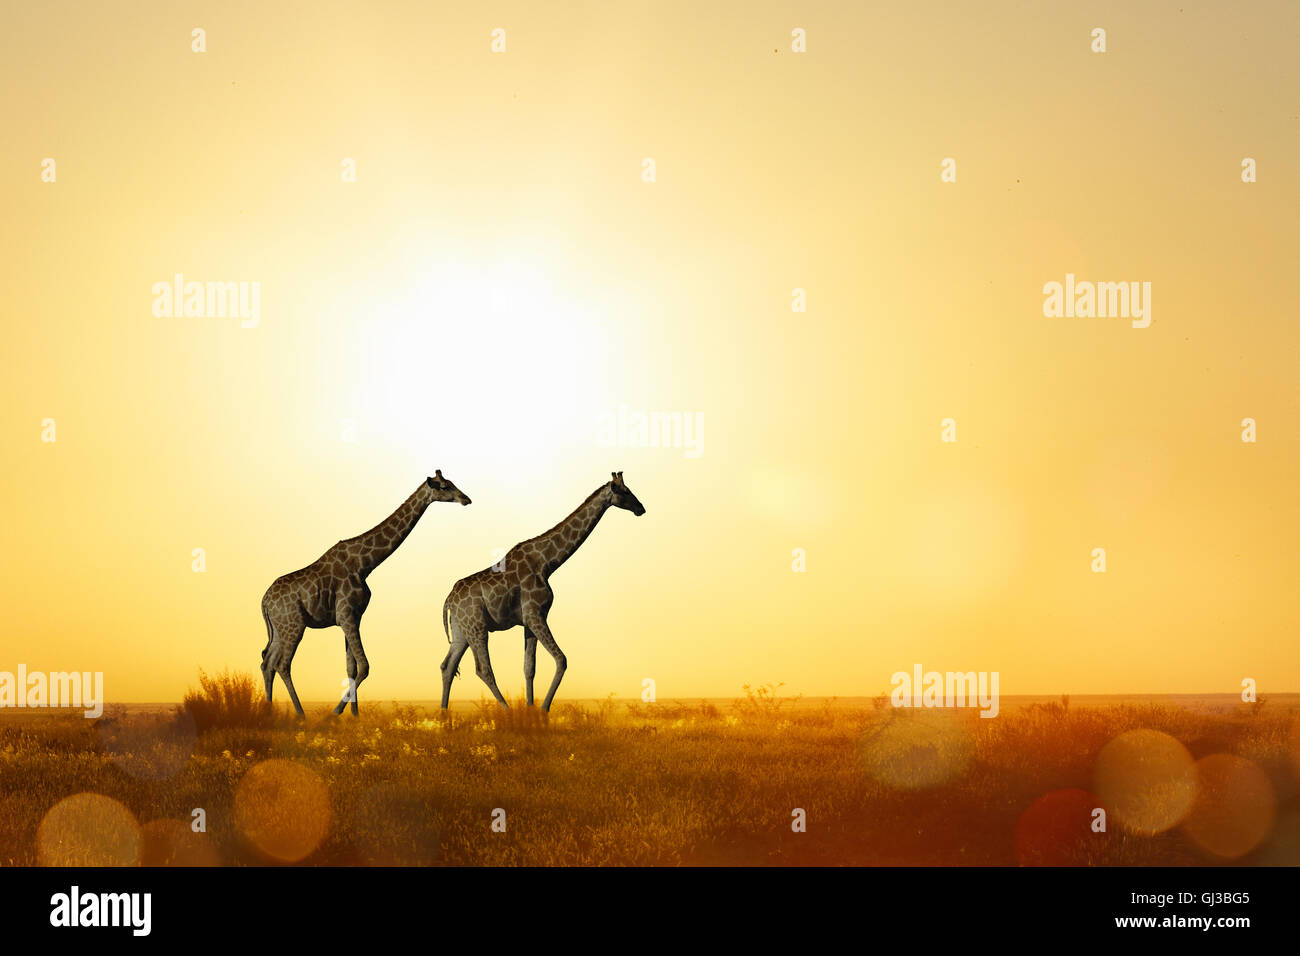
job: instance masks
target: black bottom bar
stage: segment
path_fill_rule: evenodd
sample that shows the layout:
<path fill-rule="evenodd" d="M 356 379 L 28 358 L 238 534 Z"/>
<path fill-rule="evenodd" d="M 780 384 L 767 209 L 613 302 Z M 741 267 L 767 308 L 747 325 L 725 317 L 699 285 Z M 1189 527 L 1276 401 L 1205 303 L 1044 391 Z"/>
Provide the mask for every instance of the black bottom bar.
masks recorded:
<path fill-rule="evenodd" d="M 7 927 L 30 933 L 120 940 L 246 944 L 258 930 L 291 935 L 295 944 L 336 944 L 377 933 L 425 934 L 432 925 L 489 917 L 490 936 L 513 924 L 535 931 L 546 925 L 579 938 L 613 920 L 661 938 L 664 931 L 731 933 L 816 930 L 818 939 L 836 928 L 862 941 L 1007 941 L 1131 935 L 1156 939 L 1196 934 L 1229 942 L 1257 930 L 1281 930 L 1293 920 L 1295 870 L 1280 868 L 1040 869 L 546 869 L 227 868 L 178 870 L 0 869 L 0 899 Z M 74 921 L 118 922 L 119 926 L 71 926 Z M 102 895 L 148 893 L 146 936 L 144 898 Z"/>

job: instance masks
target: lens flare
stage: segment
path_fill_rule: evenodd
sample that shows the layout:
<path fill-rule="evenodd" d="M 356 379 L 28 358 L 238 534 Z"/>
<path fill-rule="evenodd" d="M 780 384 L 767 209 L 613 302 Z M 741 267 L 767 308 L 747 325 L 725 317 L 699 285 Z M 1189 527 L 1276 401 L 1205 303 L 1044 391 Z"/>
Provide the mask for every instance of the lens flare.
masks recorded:
<path fill-rule="evenodd" d="M 88 866 L 95 867 L 139 865 L 141 857 L 141 830 L 133 814 L 117 800 L 100 794 L 86 792 L 62 799 L 47 812 L 38 827 L 36 840 L 38 864 L 45 866 Z"/>
<path fill-rule="evenodd" d="M 861 756 L 867 772 L 876 780 L 890 787 L 902 789 L 922 789 L 946 784 L 965 774 L 973 762 L 976 747 L 969 713 L 928 710 L 894 710 L 881 722 L 870 729 L 861 744 Z"/>
<path fill-rule="evenodd" d="M 1018 863 L 1027 866 L 1068 866 L 1087 865 L 1096 861 L 1103 855 L 1109 840 L 1109 831 L 1094 831 L 1094 812 L 1104 805 L 1096 795 L 1081 789 L 1064 789 L 1045 794 L 1028 807 L 1021 816 L 1015 831 L 1015 849 Z"/>
<path fill-rule="evenodd" d="M 1267 836 L 1273 826 L 1276 810 L 1276 798 L 1267 774 L 1250 760 L 1231 754 L 1214 754 L 1196 762 L 1200 790 L 1183 827 L 1188 836 L 1204 849 L 1218 857 L 1234 859 L 1251 851 Z"/>
<path fill-rule="evenodd" d="M 143 779 L 157 780 L 172 777 L 184 767 L 193 752 L 196 740 L 195 722 L 187 709 L 167 714 L 130 714 L 109 720 L 100 721 L 97 727 L 105 753 L 128 774 Z"/>
<path fill-rule="evenodd" d="M 1293 770 L 1298 778 L 1300 778 L 1300 714 L 1296 714 L 1292 721 L 1289 737 L 1289 754 Z"/>
<path fill-rule="evenodd" d="M 1188 814 L 1197 793 L 1197 774 L 1193 760 L 1186 748 L 1172 736 L 1152 729 L 1140 729 L 1122 733 L 1104 746 L 1098 755 L 1094 769 L 1094 791 L 1116 821 L 1130 831 L 1147 834 L 1160 833 L 1177 825 Z"/>
<path fill-rule="evenodd" d="M 1251 859 L 1252 864 L 1264 866 L 1300 866 L 1300 810 L 1294 809 L 1280 813 L 1271 831 Z"/>
<path fill-rule="evenodd" d="M 436 817 L 427 802 L 416 795 L 392 784 L 383 784 L 373 787 L 360 797 L 353 812 L 349 837 L 360 855 L 368 865 L 385 866 L 424 866 L 434 864 L 440 857 L 441 843 Z"/>
<path fill-rule="evenodd" d="M 190 825 L 184 821 L 172 819 L 156 819 L 146 824 L 142 831 L 142 865 L 163 867 L 218 866 L 222 862 L 205 833 L 193 831 Z"/>
<path fill-rule="evenodd" d="M 319 776 L 307 767 L 286 759 L 270 759 L 254 765 L 240 782 L 235 799 L 236 824 L 243 835 L 256 849 L 271 859 L 283 862 L 296 862 L 310 855 L 328 835 L 332 820 L 328 790 Z"/>

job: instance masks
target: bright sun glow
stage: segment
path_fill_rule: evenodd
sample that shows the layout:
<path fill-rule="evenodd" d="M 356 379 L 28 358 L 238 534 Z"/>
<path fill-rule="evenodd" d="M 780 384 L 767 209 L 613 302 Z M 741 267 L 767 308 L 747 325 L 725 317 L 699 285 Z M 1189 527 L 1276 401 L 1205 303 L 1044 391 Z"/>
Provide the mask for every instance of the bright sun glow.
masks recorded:
<path fill-rule="evenodd" d="M 565 300 L 557 294 L 550 275 L 537 266 L 508 260 L 479 264 L 453 260 L 437 263 L 399 291 L 392 300 L 369 314 L 355 402 L 360 426 L 388 441 L 417 442 L 484 461 L 506 461 L 589 438 L 595 426 L 591 409 L 602 407 L 605 334 L 586 305 Z"/>

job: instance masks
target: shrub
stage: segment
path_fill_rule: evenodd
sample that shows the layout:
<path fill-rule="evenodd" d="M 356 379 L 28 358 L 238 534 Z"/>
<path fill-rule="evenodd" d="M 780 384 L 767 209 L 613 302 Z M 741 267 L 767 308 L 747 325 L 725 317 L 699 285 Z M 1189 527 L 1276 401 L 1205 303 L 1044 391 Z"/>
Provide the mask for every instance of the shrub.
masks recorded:
<path fill-rule="evenodd" d="M 743 684 L 745 698 L 736 700 L 733 705 L 733 710 L 742 717 L 753 720 L 775 719 L 785 704 L 795 704 L 803 695 L 797 695 L 791 698 L 784 698 L 777 696 L 777 691 L 785 684 L 782 682 L 763 684 L 753 688 L 750 684 Z"/>
<path fill-rule="evenodd" d="M 267 728 L 273 724 L 275 715 L 272 703 L 264 699 L 264 689 L 248 674 L 223 671 L 220 675 L 210 676 L 199 669 L 199 690 L 190 689 L 185 693 L 180 709 L 188 711 L 199 734 L 218 728 Z"/>

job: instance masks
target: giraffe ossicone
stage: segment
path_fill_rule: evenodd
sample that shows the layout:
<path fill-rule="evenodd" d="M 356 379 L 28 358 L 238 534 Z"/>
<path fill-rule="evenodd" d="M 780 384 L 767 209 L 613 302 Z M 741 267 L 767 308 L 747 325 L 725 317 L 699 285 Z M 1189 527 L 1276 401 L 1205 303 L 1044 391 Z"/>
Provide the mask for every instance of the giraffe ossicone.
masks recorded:
<path fill-rule="evenodd" d="M 347 663 L 348 689 L 333 712 L 338 715 L 349 702 L 353 716 L 358 714 L 357 689 L 370 670 L 361 641 L 359 624 L 372 595 L 365 580 L 409 535 L 429 505 L 437 501 L 469 505 L 472 501 L 438 470 L 425 480 L 391 516 L 373 529 L 355 537 L 339 541 L 311 565 L 276 579 L 262 598 L 262 611 L 267 630 L 267 644 L 263 651 L 261 668 L 268 702 L 272 700 L 274 677 L 279 674 L 300 717 L 304 712 L 290 676 L 291 663 L 306 628 L 324 628 L 338 624 L 344 632 Z"/>
<path fill-rule="evenodd" d="M 594 491 L 572 514 L 546 533 L 518 544 L 498 563 L 455 583 L 443 607 L 444 631 L 451 646 L 441 666 L 443 686 L 441 707 L 448 708 L 452 680 L 456 676 L 461 658 L 467 649 L 473 649 L 477 672 L 501 706 L 508 707 L 496 683 L 488 652 L 488 632 L 524 626 L 525 630 L 524 670 L 527 705 L 532 706 L 537 643 L 541 643 L 555 659 L 556 670 L 542 707 L 548 711 L 568 664 L 546 622 L 553 598 L 548 578 L 578 549 L 610 507 L 621 508 L 639 516 L 647 510 L 623 481 L 622 472 L 611 472 L 612 480 Z"/>

